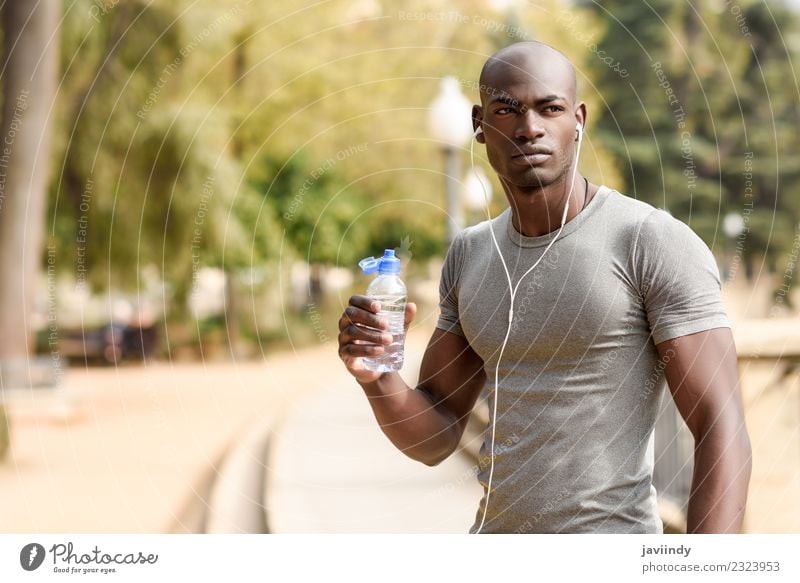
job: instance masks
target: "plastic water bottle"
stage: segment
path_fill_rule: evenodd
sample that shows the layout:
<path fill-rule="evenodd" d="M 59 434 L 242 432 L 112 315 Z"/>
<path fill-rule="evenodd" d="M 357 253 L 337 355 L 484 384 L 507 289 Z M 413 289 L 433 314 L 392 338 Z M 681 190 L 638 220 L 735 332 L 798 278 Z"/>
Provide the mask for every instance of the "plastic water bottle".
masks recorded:
<path fill-rule="evenodd" d="M 389 332 L 393 337 L 392 343 L 384 348 L 384 353 L 377 357 L 363 359 L 365 367 L 369 370 L 380 372 L 398 371 L 402 368 L 404 357 L 404 330 L 405 308 L 407 297 L 407 290 L 405 284 L 400 278 L 400 261 L 395 255 L 394 250 L 386 249 L 382 258 L 369 257 L 359 262 L 359 266 L 365 274 L 378 273 L 377 277 L 368 286 L 367 295 L 380 303 L 380 311 L 379 316 L 387 320 L 389 324 Z"/>

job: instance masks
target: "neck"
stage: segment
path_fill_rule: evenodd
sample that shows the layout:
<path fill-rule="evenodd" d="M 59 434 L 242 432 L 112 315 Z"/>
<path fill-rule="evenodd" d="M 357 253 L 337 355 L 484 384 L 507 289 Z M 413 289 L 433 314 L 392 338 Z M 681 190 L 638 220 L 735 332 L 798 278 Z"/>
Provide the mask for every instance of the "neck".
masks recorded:
<path fill-rule="evenodd" d="M 547 186 L 543 188 L 521 188 L 501 180 L 512 211 L 512 223 L 515 229 L 524 236 L 535 237 L 547 234 L 560 229 L 564 208 L 564 200 L 568 197 L 569 204 L 565 224 L 576 217 L 585 205 L 586 201 L 586 183 L 581 175 L 576 173 L 570 189 L 565 180 Z"/>

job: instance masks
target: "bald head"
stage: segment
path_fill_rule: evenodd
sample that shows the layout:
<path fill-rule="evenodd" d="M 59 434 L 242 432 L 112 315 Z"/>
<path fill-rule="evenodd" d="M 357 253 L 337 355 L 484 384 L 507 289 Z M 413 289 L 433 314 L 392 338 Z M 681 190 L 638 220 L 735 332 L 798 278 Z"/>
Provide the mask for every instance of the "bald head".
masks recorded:
<path fill-rule="evenodd" d="M 481 102 L 485 104 L 486 99 L 510 86 L 533 83 L 550 88 L 552 94 L 562 94 L 574 104 L 577 98 L 577 88 L 575 68 L 563 53 L 541 42 L 529 41 L 516 43 L 500 49 L 487 60 L 482 69 L 480 76 Z"/>
<path fill-rule="evenodd" d="M 578 101 L 576 93 L 576 74 L 573 65 L 563 54 L 549 46 L 538 42 L 521 42 L 505 47 L 490 57 L 483 67 L 480 78 L 481 105 L 473 105 L 472 117 L 478 143 L 485 144 L 489 162 L 507 186 L 512 185 L 521 189 L 520 196 L 526 196 L 524 192 L 539 191 L 551 185 L 567 183 L 569 170 L 573 167 L 582 129 L 586 127 L 587 111 L 585 103 Z"/>

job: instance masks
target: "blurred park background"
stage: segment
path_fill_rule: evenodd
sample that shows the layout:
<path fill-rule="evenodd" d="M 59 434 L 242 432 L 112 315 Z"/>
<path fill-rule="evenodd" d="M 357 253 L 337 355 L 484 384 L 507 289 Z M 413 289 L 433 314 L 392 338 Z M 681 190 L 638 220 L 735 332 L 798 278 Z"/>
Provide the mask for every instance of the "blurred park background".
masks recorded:
<path fill-rule="evenodd" d="M 265 502 L 232 479 L 229 491 L 271 517 L 272 531 L 424 530 L 433 522 L 442 531 L 466 532 L 480 497 L 469 456 L 421 470 L 388 446 L 336 354 L 337 320 L 351 293 L 364 291 L 368 280 L 356 271 L 357 260 L 395 247 L 404 263 L 404 278 L 421 311 L 410 333 L 408 382 L 436 319 L 439 269 L 452 232 L 485 216 L 483 181 L 494 217 L 507 206 L 501 188 L 478 146 L 479 179 L 467 173 L 470 104 L 478 101 L 477 76 L 488 54 L 515 41 L 540 40 L 561 49 L 575 64 L 589 119 L 580 168 L 590 179 L 662 208 L 693 227 L 717 256 L 727 308 L 734 322 L 755 464 L 746 529 L 751 532 L 800 532 L 800 354 L 797 279 L 800 232 L 800 84 L 795 67 L 800 49 L 800 2 L 752 0 L 540 0 L 322 0 L 317 2 L 278 0 L 12 0 L 2 4 L 2 140 L 0 147 L 0 458 L 0 531 L 188 532 L 222 528 L 259 531 L 213 514 L 228 505 L 223 468 L 234 467 L 257 492 L 280 492 L 285 502 Z M 366 507 L 323 520 L 344 499 Z"/>

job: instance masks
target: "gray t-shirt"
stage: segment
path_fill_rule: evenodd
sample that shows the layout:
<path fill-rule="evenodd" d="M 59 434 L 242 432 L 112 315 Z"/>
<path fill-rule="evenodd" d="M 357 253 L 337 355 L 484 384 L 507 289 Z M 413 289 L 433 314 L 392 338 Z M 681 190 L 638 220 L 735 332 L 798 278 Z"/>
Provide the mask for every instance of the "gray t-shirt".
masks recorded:
<path fill-rule="evenodd" d="M 659 358 L 655 345 L 673 338 L 730 325 L 722 303 L 719 271 L 710 250 L 686 224 L 647 204 L 602 186 L 583 211 L 567 224 L 540 264 L 521 282 L 514 301 L 515 314 L 508 342 L 500 365 L 493 483 L 483 533 L 563 532 L 660 533 L 662 529 L 652 477 L 654 460 L 653 433 L 658 403 L 665 386 L 664 364 Z M 490 413 L 493 409 L 495 366 L 507 328 L 510 295 L 506 278 L 488 229 L 491 224 L 514 282 L 539 258 L 557 231 L 538 237 L 524 237 L 511 225 L 509 208 L 498 217 L 464 230 L 454 241 L 446 257 L 440 285 L 441 313 L 436 327 L 465 337 L 485 364 Z M 478 478 L 487 492 L 492 419 L 482 444 Z M 484 493 L 471 533 L 478 529 L 486 500 Z"/>

